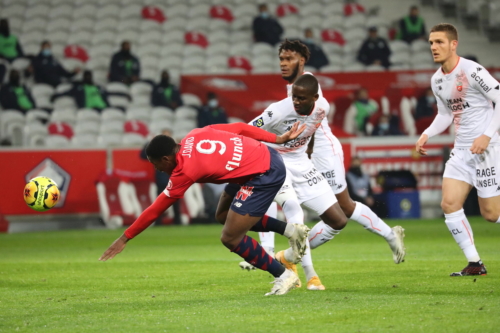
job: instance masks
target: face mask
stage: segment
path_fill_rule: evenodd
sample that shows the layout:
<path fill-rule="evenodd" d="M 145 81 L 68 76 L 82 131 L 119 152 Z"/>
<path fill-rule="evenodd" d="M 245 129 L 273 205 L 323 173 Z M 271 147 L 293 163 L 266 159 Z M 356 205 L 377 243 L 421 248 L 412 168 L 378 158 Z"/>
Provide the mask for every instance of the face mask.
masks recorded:
<path fill-rule="evenodd" d="M 351 167 L 349 170 L 349 171 L 357 176 L 362 176 L 362 171 L 360 166 L 354 166 L 356 167 Z"/>
<path fill-rule="evenodd" d="M 41 53 L 42 53 L 42 55 L 46 56 L 50 56 L 51 54 L 51 50 L 49 49 L 43 49 Z"/>
<path fill-rule="evenodd" d="M 436 101 L 435 97 L 433 96 L 427 96 L 426 99 L 427 99 L 427 103 L 430 104 L 434 104 Z"/>
<path fill-rule="evenodd" d="M 18 77 L 12 77 L 10 80 L 10 84 L 14 86 L 19 86 L 20 80 L 20 78 Z"/>
<path fill-rule="evenodd" d="M 389 128 L 389 124 L 387 123 L 381 123 L 380 125 L 379 123 L 379 128 L 384 131 L 387 131 Z"/>
<path fill-rule="evenodd" d="M 260 15 L 261 17 L 265 19 L 269 18 L 269 13 L 265 12 L 262 12 Z"/>
<path fill-rule="evenodd" d="M 207 102 L 209 103 L 207 103 L 210 108 L 216 108 L 218 105 L 218 100 L 216 99 L 212 99 Z"/>
<path fill-rule="evenodd" d="M 314 39 L 312 38 L 307 38 L 305 39 L 306 43 L 313 44 L 314 43 Z"/>

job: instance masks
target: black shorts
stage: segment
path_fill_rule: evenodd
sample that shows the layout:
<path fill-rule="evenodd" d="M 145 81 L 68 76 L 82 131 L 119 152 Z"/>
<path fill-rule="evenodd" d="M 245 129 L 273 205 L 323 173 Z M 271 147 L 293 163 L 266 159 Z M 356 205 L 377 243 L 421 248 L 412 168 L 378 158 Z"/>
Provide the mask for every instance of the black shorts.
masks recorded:
<path fill-rule="evenodd" d="M 242 185 L 229 183 L 225 188 L 225 192 L 233 198 L 231 209 L 239 214 L 244 215 L 248 214 L 251 216 L 263 216 L 266 212 L 284 183 L 286 176 L 286 169 L 283 161 L 279 153 L 275 150 L 268 147 L 270 154 L 270 169 L 264 173 L 255 177 L 249 181 Z"/>

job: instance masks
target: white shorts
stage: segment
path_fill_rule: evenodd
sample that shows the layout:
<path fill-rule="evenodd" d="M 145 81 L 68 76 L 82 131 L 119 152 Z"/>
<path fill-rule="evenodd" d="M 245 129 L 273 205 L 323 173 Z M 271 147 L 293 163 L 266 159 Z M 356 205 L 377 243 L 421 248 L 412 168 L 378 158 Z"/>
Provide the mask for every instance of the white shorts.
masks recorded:
<path fill-rule="evenodd" d="M 284 186 L 291 183 L 300 203 L 313 210 L 319 215 L 323 214 L 326 210 L 337 202 L 337 200 L 333 192 L 325 178 L 314 166 L 311 161 L 307 159 L 304 159 L 296 163 L 292 163 L 285 161 L 285 165 L 287 169 L 287 178 L 285 181 Z"/>
<path fill-rule="evenodd" d="M 468 183 L 476 188 L 479 197 L 484 198 L 494 197 L 500 195 L 500 146 L 496 146 L 490 145 L 483 154 L 472 154 L 468 148 L 455 148 L 451 151 L 450 158 L 446 164 L 443 177 L 460 180 Z"/>
<path fill-rule="evenodd" d="M 344 164 L 344 157 L 342 148 L 339 144 L 339 148 L 335 150 L 335 154 L 330 151 L 314 151 L 311 157 L 311 160 L 316 168 L 319 170 L 326 179 L 329 185 L 332 189 L 335 194 L 338 194 L 346 190 L 347 186 Z"/>

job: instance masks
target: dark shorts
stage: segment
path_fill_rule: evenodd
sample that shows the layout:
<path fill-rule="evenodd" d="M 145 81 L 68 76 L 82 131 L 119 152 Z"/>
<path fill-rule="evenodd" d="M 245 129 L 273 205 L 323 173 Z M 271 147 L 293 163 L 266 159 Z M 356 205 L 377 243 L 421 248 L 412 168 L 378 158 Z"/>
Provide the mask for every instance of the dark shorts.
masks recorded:
<path fill-rule="evenodd" d="M 263 216 L 273 201 L 278 192 L 281 188 L 286 178 L 286 169 L 283 161 L 279 153 L 273 149 L 268 147 L 271 159 L 270 165 L 270 169 L 266 172 L 253 178 L 249 181 L 242 185 L 236 184 L 227 184 L 224 191 L 233 198 L 231 209 L 237 213 L 243 215 L 249 214 L 251 216 Z"/>

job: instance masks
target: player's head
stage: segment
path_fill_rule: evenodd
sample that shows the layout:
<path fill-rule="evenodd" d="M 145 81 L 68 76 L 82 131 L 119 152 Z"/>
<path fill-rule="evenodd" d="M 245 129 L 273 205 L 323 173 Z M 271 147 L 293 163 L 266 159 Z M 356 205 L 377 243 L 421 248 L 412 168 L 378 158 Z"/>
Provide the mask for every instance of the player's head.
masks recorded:
<path fill-rule="evenodd" d="M 445 23 L 441 23 L 431 28 L 430 33 L 429 40 L 431 51 L 433 56 L 434 62 L 442 64 L 452 57 L 456 55 L 456 52 L 458 44 L 458 32 L 456 28 L 451 24 Z"/>
<path fill-rule="evenodd" d="M 149 143 L 146 148 L 146 154 L 149 160 L 154 166 L 156 170 L 171 174 L 173 170 L 177 165 L 176 160 L 176 153 L 178 152 L 179 146 L 174 139 L 169 136 L 163 135 L 157 135 Z"/>
<path fill-rule="evenodd" d="M 293 103 L 295 110 L 298 114 L 305 115 L 310 114 L 313 108 L 315 103 L 319 97 L 318 91 L 319 89 L 319 85 L 317 79 L 312 75 L 306 74 L 298 77 L 292 87 L 292 97 Z"/>
<path fill-rule="evenodd" d="M 298 40 L 292 41 L 286 39 L 281 44 L 279 48 L 279 54 L 281 73 L 283 78 L 292 84 L 303 71 L 305 63 L 309 60 L 310 56 L 310 52 L 307 46 Z"/>

